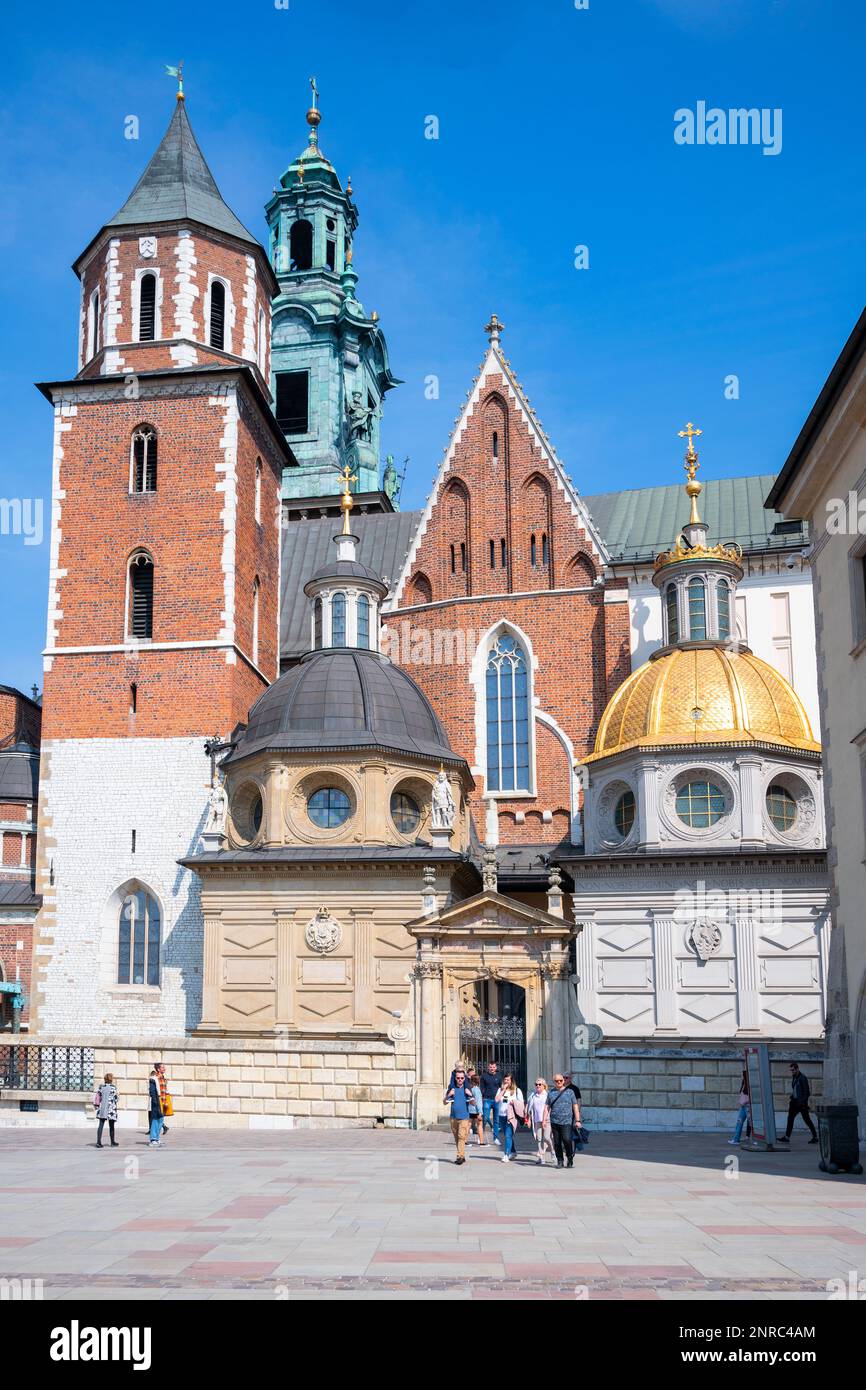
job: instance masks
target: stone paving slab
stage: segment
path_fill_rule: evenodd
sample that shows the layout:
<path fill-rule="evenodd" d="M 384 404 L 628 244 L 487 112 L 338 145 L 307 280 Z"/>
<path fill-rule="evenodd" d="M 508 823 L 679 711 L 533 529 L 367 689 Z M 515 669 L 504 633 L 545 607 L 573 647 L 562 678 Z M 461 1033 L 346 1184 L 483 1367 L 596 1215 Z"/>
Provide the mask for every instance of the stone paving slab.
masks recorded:
<path fill-rule="evenodd" d="M 506 1166 L 496 1150 L 470 1148 L 465 1166 L 455 1167 L 450 1134 L 400 1131 L 185 1131 L 177 1126 L 159 1151 L 122 1131 L 120 1149 L 95 1151 L 91 1137 L 72 1130 L 0 1130 L 4 1227 L 0 1245 L 0 1277 L 42 1278 L 45 1299 L 379 1299 L 553 1299 L 644 1300 L 827 1299 L 827 1281 L 866 1268 L 866 1178 L 820 1174 L 813 1147 L 795 1144 L 782 1156 L 731 1150 L 718 1135 L 597 1135 L 571 1171 L 538 1166 L 528 1151 Z M 733 1153 L 740 1166 L 725 1168 Z"/>

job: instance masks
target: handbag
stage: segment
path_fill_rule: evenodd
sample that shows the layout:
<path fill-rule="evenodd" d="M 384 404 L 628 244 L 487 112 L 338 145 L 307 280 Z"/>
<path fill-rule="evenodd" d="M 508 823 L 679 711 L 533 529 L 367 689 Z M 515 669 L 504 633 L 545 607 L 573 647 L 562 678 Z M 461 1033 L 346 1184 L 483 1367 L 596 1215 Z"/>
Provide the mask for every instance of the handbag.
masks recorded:
<path fill-rule="evenodd" d="M 173 1116 L 173 1104 L 171 1094 L 166 1092 L 162 1100 L 162 1112 L 164 1116 Z"/>
<path fill-rule="evenodd" d="M 575 1126 L 576 1142 L 585 1145 L 589 1143 L 590 1139 L 590 1133 L 586 1128 L 581 1125 Z"/>
<path fill-rule="evenodd" d="M 525 1120 L 525 1109 L 524 1102 L 515 1095 L 514 1099 L 510 1102 L 512 1110 L 516 1119 L 519 1121 Z"/>

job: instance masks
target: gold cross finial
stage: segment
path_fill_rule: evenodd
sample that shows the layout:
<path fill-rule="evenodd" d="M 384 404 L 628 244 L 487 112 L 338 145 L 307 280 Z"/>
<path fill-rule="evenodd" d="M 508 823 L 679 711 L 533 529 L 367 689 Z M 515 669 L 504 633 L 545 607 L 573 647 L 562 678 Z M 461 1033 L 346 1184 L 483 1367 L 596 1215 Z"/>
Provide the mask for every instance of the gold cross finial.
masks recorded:
<path fill-rule="evenodd" d="M 694 448 L 694 439 L 702 435 L 702 430 L 694 426 L 691 422 L 687 422 L 686 427 L 678 432 L 681 438 L 688 437 L 688 445 L 685 457 L 685 465 L 687 474 L 690 480 L 694 478 L 698 463 L 698 456 Z"/>
<path fill-rule="evenodd" d="M 488 334 L 491 344 L 498 343 L 502 332 L 505 326 L 494 312 L 486 325 L 484 331 Z"/>
<path fill-rule="evenodd" d="M 353 506 L 353 502 L 351 494 L 351 484 L 358 482 L 358 476 L 352 473 L 348 462 L 340 472 L 340 479 L 342 484 L 341 507 L 343 514 L 343 523 L 342 534 L 346 535 L 350 534 L 349 521 L 349 515 Z"/>

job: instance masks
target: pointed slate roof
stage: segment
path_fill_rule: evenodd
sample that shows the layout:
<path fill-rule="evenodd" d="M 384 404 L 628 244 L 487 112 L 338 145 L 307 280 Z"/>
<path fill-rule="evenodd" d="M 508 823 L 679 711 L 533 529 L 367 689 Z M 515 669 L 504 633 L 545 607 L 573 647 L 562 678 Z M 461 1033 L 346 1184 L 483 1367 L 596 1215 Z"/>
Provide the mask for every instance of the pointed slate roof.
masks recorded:
<path fill-rule="evenodd" d="M 163 139 L 128 199 L 106 226 L 113 227 L 192 220 L 259 247 L 259 241 L 248 232 L 224 201 L 192 131 L 183 100 L 177 100 L 173 115 Z"/>

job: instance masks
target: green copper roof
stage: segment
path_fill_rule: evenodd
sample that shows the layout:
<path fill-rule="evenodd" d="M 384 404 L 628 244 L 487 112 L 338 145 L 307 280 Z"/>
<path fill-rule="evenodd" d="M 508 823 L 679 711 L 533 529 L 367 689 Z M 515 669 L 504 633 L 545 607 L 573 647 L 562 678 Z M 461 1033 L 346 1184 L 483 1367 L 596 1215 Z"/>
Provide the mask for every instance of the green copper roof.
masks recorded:
<path fill-rule="evenodd" d="M 682 483 L 582 497 L 608 546 L 612 559 L 648 560 L 671 545 L 689 519 L 689 503 Z M 806 524 L 787 522 L 776 512 L 766 508 L 763 503 L 774 482 L 774 474 L 724 479 L 704 479 L 699 504 L 701 517 L 708 524 L 710 541 L 736 541 L 746 550 L 802 546 L 808 538 Z"/>
<path fill-rule="evenodd" d="M 162 141 L 127 201 L 106 226 L 113 227 L 191 220 L 257 246 L 259 242 L 244 227 L 223 200 L 192 131 L 183 100 L 178 100 L 170 123 Z"/>

